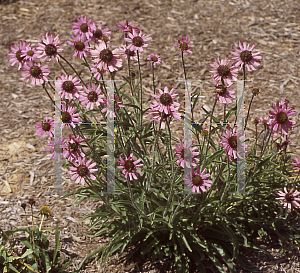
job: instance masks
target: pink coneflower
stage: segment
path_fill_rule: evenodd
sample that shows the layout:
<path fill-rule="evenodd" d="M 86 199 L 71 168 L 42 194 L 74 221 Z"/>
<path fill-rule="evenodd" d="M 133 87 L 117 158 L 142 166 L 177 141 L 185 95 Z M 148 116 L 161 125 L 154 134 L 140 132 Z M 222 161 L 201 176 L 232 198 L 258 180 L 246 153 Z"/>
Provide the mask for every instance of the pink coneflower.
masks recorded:
<path fill-rule="evenodd" d="M 91 64 L 91 73 L 95 73 L 94 76 L 94 78 L 98 80 L 99 81 L 102 73 L 102 76 L 107 70 L 108 72 L 108 70 L 101 68 L 103 69 L 99 69 L 97 66 L 97 64 Z"/>
<path fill-rule="evenodd" d="M 109 28 L 101 29 L 102 27 L 102 22 L 99 23 L 98 28 L 96 28 L 96 26 L 94 22 L 90 25 L 91 32 L 92 30 L 93 35 L 91 39 L 92 40 L 97 40 L 95 41 L 102 40 L 106 43 L 109 43 L 111 38 L 110 35 L 111 35 L 111 31 L 109 31 Z"/>
<path fill-rule="evenodd" d="M 232 95 L 236 92 L 234 91 L 229 91 L 228 88 L 233 85 L 233 83 L 227 86 L 221 85 L 216 85 L 216 92 L 215 96 L 217 100 L 218 99 L 221 104 L 227 104 L 232 103 L 232 100 L 229 98 L 236 98 L 236 96 Z"/>
<path fill-rule="evenodd" d="M 28 73 L 23 74 L 22 77 L 26 78 L 25 83 L 26 85 L 30 79 L 31 77 L 32 79 L 31 84 L 34 85 L 40 85 L 44 83 L 44 81 L 47 81 L 48 83 L 48 79 L 45 77 L 48 76 L 50 74 L 50 70 L 47 68 L 50 66 L 46 65 L 42 67 L 40 63 L 33 63 L 29 61 L 28 62 L 23 64 L 22 71 L 26 71 Z"/>
<path fill-rule="evenodd" d="M 62 102 L 61 106 L 62 106 L 62 115 L 61 119 L 63 123 L 62 126 L 62 128 L 70 124 L 74 129 L 76 127 L 73 122 L 78 123 L 79 123 L 79 119 L 78 118 L 80 114 L 79 113 L 75 114 L 73 113 L 77 110 L 75 109 L 77 108 L 73 107 L 74 103 L 69 105 L 67 110 L 66 107 L 65 102 Z"/>
<path fill-rule="evenodd" d="M 143 52 L 143 47 L 147 47 L 150 45 L 144 43 L 153 39 L 151 37 L 147 38 L 144 37 L 147 35 L 143 34 L 142 33 L 141 29 L 139 35 L 137 33 L 133 28 L 132 33 L 129 32 L 127 33 L 130 38 L 124 38 L 124 40 L 130 43 L 132 43 L 126 48 L 132 51 L 138 50 L 140 54 L 141 53 Z"/>
<path fill-rule="evenodd" d="M 291 163 L 296 167 L 292 169 L 299 170 L 300 170 L 300 155 L 297 159 L 297 157 L 296 157 L 293 159 L 296 161 Z"/>
<path fill-rule="evenodd" d="M 288 208 L 291 212 L 292 203 L 294 207 L 297 208 L 299 207 L 299 204 L 295 201 L 300 201 L 300 198 L 296 198 L 296 197 L 300 192 L 297 191 L 297 190 L 293 193 L 292 193 L 294 189 L 293 187 L 288 193 L 286 187 L 284 187 L 284 192 L 280 191 L 279 190 L 276 194 L 282 197 L 280 197 L 274 198 L 277 200 L 283 200 L 283 202 L 279 205 L 283 205 L 284 208 L 288 207 Z"/>
<path fill-rule="evenodd" d="M 92 110 L 94 109 L 94 105 L 95 103 L 98 108 L 100 104 L 100 103 L 104 103 L 104 102 L 103 98 L 105 97 L 104 95 L 100 95 L 101 91 L 101 85 L 99 84 L 96 91 L 95 85 L 95 82 L 92 82 L 92 90 L 89 84 L 86 88 L 84 85 L 84 88 L 86 92 L 82 92 L 79 98 L 81 105 L 87 104 L 86 109 L 87 111 L 88 109 Z"/>
<path fill-rule="evenodd" d="M 92 36 L 93 38 L 93 32 L 91 28 L 91 24 L 92 20 L 91 18 L 87 23 L 87 17 L 85 14 L 84 20 L 82 16 L 76 18 L 79 23 L 80 24 L 73 22 L 72 25 L 73 25 L 72 28 L 75 35 L 79 34 L 84 40 L 84 35 L 88 41 Z"/>
<path fill-rule="evenodd" d="M 173 101 L 173 97 L 174 98 L 179 95 L 177 94 L 173 94 L 173 93 L 175 90 L 175 88 L 173 87 L 170 92 L 168 86 L 165 86 L 164 91 L 164 93 L 161 89 L 157 88 L 159 90 L 159 94 L 157 95 L 155 95 L 151 93 L 149 94 L 155 98 L 159 99 L 160 102 L 158 104 L 153 98 L 152 103 L 155 105 L 151 105 L 149 106 L 153 109 L 151 110 L 156 110 L 160 112 L 164 112 L 167 116 L 167 114 L 171 114 L 171 111 L 176 111 L 180 106 L 180 104 L 176 102 Z"/>
<path fill-rule="evenodd" d="M 226 127 L 226 132 L 223 131 L 223 129 L 221 129 L 222 133 L 224 137 L 220 137 L 222 141 L 220 142 L 221 144 L 224 148 L 226 152 L 229 157 L 229 160 L 232 161 L 232 154 L 235 160 L 237 157 L 241 158 L 239 154 L 240 153 L 237 153 L 238 144 L 237 141 L 237 137 L 236 132 L 237 128 L 236 125 L 233 129 L 232 133 L 231 133 L 229 124 Z M 248 147 L 248 145 L 242 143 L 241 145 L 246 148 Z M 239 140 L 242 141 L 244 140 L 244 137 L 239 137 Z"/>
<path fill-rule="evenodd" d="M 286 108 L 287 108 L 289 101 L 285 96 L 284 99 L 284 100 L 279 102 L 279 106 Z"/>
<path fill-rule="evenodd" d="M 96 164 L 96 162 L 95 162 L 91 164 L 91 163 L 93 160 L 91 157 L 86 163 L 87 157 L 82 157 L 84 158 L 79 157 L 78 160 L 78 164 L 75 162 L 71 162 L 77 167 L 69 167 L 70 171 L 66 172 L 71 175 L 72 175 L 71 180 L 75 180 L 76 178 L 75 184 L 77 184 L 80 182 L 82 186 L 84 186 L 86 177 L 90 178 L 92 180 L 96 180 L 96 177 L 91 173 L 94 173 L 98 171 L 98 169 L 92 169 Z"/>
<path fill-rule="evenodd" d="M 130 60 L 134 61 L 138 61 L 138 59 L 136 51 L 129 50 L 129 49 L 125 47 L 127 46 L 121 45 L 119 48 L 119 54 L 125 58 L 127 59 L 129 55 L 130 59 Z M 139 55 L 141 58 L 142 53 Z"/>
<path fill-rule="evenodd" d="M 109 114 L 109 118 L 112 119 L 114 117 L 116 117 L 115 112 L 110 111 L 107 106 L 109 100 L 110 98 L 109 99 L 105 98 L 103 99 L 104 101 L 104 105 L 105 103 L 106 107 L 101 110 L 102 113 L 107 112 L 105 116 L 106 118 Z M 123 106 L 122 103 L 123 102 L 118 102 L 118 99 L 121 97 L 119 96 L 116 97 L 114 93 L 114 106 L 115 110 L 118 110 L 121 106 L 121 108 L 125 108 L 124 104 Z"/>
<path fill-rule="evenodd" d="M 147 59 L 147 60 L 151 61 L 151 62 L 153 65 L 154 67 L 156 64 L 160 64 L 161 62 L 161 57 L 157 54 L 150 54 Z"/>
<path fill-rule="evenodd" d="M 99 42 L 95 44 L 95 49 L 90 49 L 90 53 L 92 57 L 96 57 L 92 61 L 92 62 L 97 63 L 97 67 L 101 70 L 102 69 L 108 70 L 107 69 L 111 72 L 118 71 L 119 68 L 122 67 L 122 59 L 118 57 L 119 53 L 119 49 L 118 48 L 112 51 L 109 49 L 103 41 L 97 41 Z"/>
<path fill-rule="evenodd" d="M 74 46 L 75 52 L 73 56 L 74 57 L 76 57 L 82 59 L 83 55 L 85 57 L 87 56 L 85 51 L 89 51 L 90 49 L 89 45 L 88 47 L 87 45 L 89 41 L 88 39 L 85 43 L 84 41 L 84 37 L 80 37 L 79 35 L 75 38 L 72 34 L 71 36 L 74 41 L 67 41 L 67 43 Z"/>
<path fill-rule="evenodd" d="M 54 143 L 51 139 L 47 140 L 50 142 L 45 145 L 51 146 L 53 148 L 45 149 L 45 151 L 50 151 L 54 153 L 50 156 L 50 159 L 55 159 L 57 155 L 58 156 L 58 160 L 60 160 L 60 154 L 58 154 L 55 150 L 56 143 L 58 142 L 56 137 L 55 136 L 55 141 Z M 62 135 L 60 147 L 63 148 L 68 148 L 68 145 L 65 145 L 66 141 L 67 143 L 67 138 L 66 140 Z"/>
<path fill-rule="evenodd" d="M 115 160 L 123 166 L 117 166 L 117 168 L 122 169 L 123 169 L 122 173 L 125 175 L 125 179 L 127 179 L 128 174 L 129 176 L 130 181 L 134 179 L 136 180 L 138 179 L 134 172 L 138 173 L 139 174 L 141 175 L 144 174 L 135 168 L 144 166 L 144 164 L 137 164 L 142 160 L 140 159 L 139 159 L 135 161 L 131 160 L 133 159 L 133 154 L 132 152 L 128 158 L 127 157 L 124 153 L 125 157 L 125 162 L 121 157 L 121 155 L 119 155 L 119 159 L 121 160 Z"/>
<path fill-rule="evenodd" d="M 178 164 L 183 168 L 186 167 L 183 165 L 185 165 L 189 168 L 191 167 L 188 161 L 185 161 L 185 154 L 187 154 L 187 157 L 191 157 L 194 156 L 199 155 L 199 152 L 195 152 L 198 148 L 199 147 L 195 147 L 191 148 L 192 142 L 188 145 L 187 144 L 187 140 L 185 140 L 185 144 L 183 147 L 182 139 L 180 139 L 180 146 L 179 146 L 176 144 L 175 152 L 177 152 L 176 157 L 180 158 L 175 162 Z M 200 160 L 196 158 L 192 158 L 192 160 L 191 165 L 195 167 L 196 165 L 194 162 L 198 163 L 199 161 Z M 184 164 L 185 163 L 187 164 Z"/>
<path fill-rule="evenodd" d="M 159 123 L 161 119 L 161 129 L 165 129 L 165 123 L 168 117 L 170 117 L 174 118 L 178 120 L 181 120 L 181 114 L 178 112 L 177 111 L 179 109 L 175 108 L 176 110 L 176 111 L 172 111 L 172 109 L 170 114 L 165 114 L 164 112 L 160 112 L 156 110 L 149 109 L 146 113 L 153 118 L 152 119 Z"/>
<path fill-rule="evenodd" d="M 9 47 L 9 50 L 13 52 L 14 53 L 5 54 L 9 57 L 13 57 L 8 61 L 12 63 L 11 66 L 14 66 L 18 61 L 19 65 L 18 70 L 22 70 L 21 69 L 24 63 L 24 57 L 21 57 L 21 51 L 26 49 L 26 41 L 24 41 L 20 40 L 20 48 L 14 43 L 11 44 L 13 45 Z"/>
<path fill-rule="evenodd" d="M 206 192 L 206 190 L 204 187 L 204 186 L 209 187 L 211 187 L 212 182 L 213 181 L 204 179 L 210 177 L 210 174 L 203 174 L 205 173 L 207 169 L 205 168 L 201 174 L 200 171 L 200 166 L 198 166 L 197 171 L 197 172 L 194 171 L 194 167 L 193 169 L 189 176 L 185 176 L 187 177 L 183 179 L 187 185 L 187 187 L 191 187 L 193 186 L 192 192 L 200 192 L 199 188 L 204 192 Z"/>
<path fill-rule="evenodd" d="M 39 136 L 43 134 L 43 138 L 45 137 L 47 132 L 48 132 L 50 137 L 53 137 L 54 135 L 54 129 L 53 131 L 54 125 L 54 118 L 48 121 L 48 117 L 46 115 L 46 122 L 42 122 L 42 124 L 38 122 L 35 123 L 39 125 L 34 127 L 37 128 L 41 128 L 38 130 L 34 132 L 38 134 L 38 136 Z"/>
<path fill-rule="evenodd" d="M 275 104 L 277 105 L 272 104 L 272 107 L 274 111 L 269 110 L 270 118 L 270 119 L 274 119 L 270 124 L 270 125 L 274 132 L 279 133 L 279 127 L 281 126 L 282 131 L 286 136 L 288 133 L 287 131 L 289 127 L 289 129 L 293 130 L 292 124 L 296 124 L 296 121 L 290 120 L 287 118 L 289 117 L 296 114 L 298 112 L 294 111 L 291 111 L 295 108 L 293 107 L 292 107 L 288 109 L 287 110 L 285 106 L 279 106 L 279 101 Z"/>
<path fill-rule="evenodd" d="M 62 153 L 64 158 L 67 158 L 68 161 L 71 162 L 74 160 L 79 160 L 79 156 L 84 157 L 85 155 L 80 149 L 79 143 L 80 145 L 80 143 L 85 141 L 85 139 L 80 139 L 80 138 L 79 134 L 76 138 L 76 139 L 71 135 L 73 134 L 69 134 L 69 138 L 67 147 Z"/>
<path fill-rule="evenodd" d="M 140 29 L 134 26 L 132 26 L 132 22 L 127 23 L 129 22 L 126 19 L 126 23 L 124 26 L 119 20 L 120 25 L 117 25 L 117 27 L 121 29 L 126 33 L 132 33 L 132 30 L 138 31 Z"/>
<path fill-rule="evenodd" d="M 51 61 L 53 57 L 54 57 L 57 62 L 60 60 L 58 53 L 63 51 L 63 49 L 59 48 L 65 41 L 64 41 L 60 43 L 59 34 L 55 37 L 55 32 L 53 35 L 48 32 L 47 30 L 46 35 L 46 39 L 43 35 L 42 37 L 41 35 L 42 43 L 37 43 L 36 46 L 38 51 L 37 52 L 38 54 L 42 54 L 38 57 L 41 58 L 46 57 L 41 61 L 44 62 L 49 58 L 50 58 L 49 61 Z"/>
<path fill-rule="evenodd" d="M 260 61 L 262 58 L 261 56 L 257 56 L 262 52 L 260 51 L 256 53 L 252 53 L 252 51 L 255 47 L 255 43 L 250 49 L 250 44 L 246 45 L 248 44 L 244 41 L 242 46 L 241 41 L 239 41 L 239 46 L 241 50 L 236 49 L 233 45 L 232 47 L 235 51 L 235 52 L 230 51 L 230 53 L 237 57 L 232 58 L 232 60 L 236 60 L 236 62 L 234 62 L 233 66 L 238 67 L 240 66 L 239 70 L 241 70 L 244 64 L 249 72 L 254 71 L 256 70 L 254 66 L 260 66 Z"/>
<path fill-rule="evenodd" d="M 82 87 L 80 84 L 80 80 L 76 77 L 73 78 L 73 76 L 69 74 L 63 75 L 65 74 L 61 74 L 61 78 L 57 77 L 56 80 L 61 81 L 61 95 L 62 99 L 72 99 L 79 98 L 80 94 L 78 93 L 81 91 Z"/>
<path fill-rule="evenodd" d="M 190 48 L 191 47 L 187 45 L 190 43 L 190 42 L 188 38 L 188 36 L 186 36 L 186 40 L 184 40 L 183 36 L 181 37 L 179 37 L 178 42 L 178 44 L 173 44 L 173 46 L 177 47 L 181 47 L 179 48 L 183 51 L 181 52 L 187 52 L 191 54 L 193 54 L 193 52 L 189 50 Z"/>
<path fill-rule="evenodd" d="M 37 49 L 31 46 L 31 42 L 29 45 L 28 44 L 24 50 L 21 50 L 21 55 L 19 55 L 25 59 L 22 60 L 26 61 L 29 61 L 34 62 L 36 57 L 37 59 L 39 56 L 36 51 Z"/>
<path fill-rule="evenodd" d="M 272 121 L 269 116 L 267 117 L 261 118 L 260 117 L 259 122 L 265 126 L 267 128 L 269 129 L 267 130 L 271 130 L 271 129 L 270 125 Z"/>
<path fill-rule="evenodd" d="M 236 81 L 238 75 L 236 74 L 238 70 L 233 66 L 229 67 L 230 60 L 228 60 L 227 56 L 225 59 L 221 59 L 221 62 L 219 59 L 219 55 L 217 58 L 218 64 L 215 60 L 211 60 L 213 61 L 213 64 L 207 64 L 213 68 L 215 69 L 211 71 L 208 72 L 215 73 L 211 76 L 215 84 L 219 84 L 219 83 L 223 78 L 225 86 L 226 85 L 229 86 L 232 84 L 231 80 Z"/>

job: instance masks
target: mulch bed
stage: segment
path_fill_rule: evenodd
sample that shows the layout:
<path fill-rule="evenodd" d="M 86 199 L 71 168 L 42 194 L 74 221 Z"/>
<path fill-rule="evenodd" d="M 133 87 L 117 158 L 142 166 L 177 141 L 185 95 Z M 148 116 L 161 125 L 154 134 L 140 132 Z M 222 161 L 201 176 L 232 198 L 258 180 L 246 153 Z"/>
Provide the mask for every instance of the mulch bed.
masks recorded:
<path fill-rule="evenodd" d="M 260 87 L 261 93 L 253 101 L 250 122 L 245 134 L 253 134 L 254 127 L 253 118 L 267 116 L 272 104 L 285 97 L 290 100 L 289 106 L 293 106 L 298 114 L 294 119 L 299 121 L 300 107 L 300 92 L 299 88 L 300 74 L 299 58 L 300 2 L 296 0 L 206 1 L 145 0 L 137 1 L 102 1 L 62 0 L 28 1 L 0 0 L 0 48 L 1 52 L 0 65 L 0 144 L 0 225 L 4 230 L 26 226 L 24 213 L 20 205 L 30 197 L 34 197 L 37 201 L 35 212 L 43 205 L 47 205 L 54 211 L 54 218 L 46 220 L 45 225 L 54 230 L 56 224 L 60 225 L 61 253 L 67 257 L 78 256 L 74 264 L 78 265 L 86 255 L 109 240 L 109 238 L 92 239 L 86 236 L 88 221 L 79 222 L 84 213 L 93 212 L 99 204 L 91 200 L 82 203 L 76 207 L 71 204 L 75 197 L 70 197 L 58 202 L 58 196 L 45 193 L 53 190 L 53 161 L 49 159 L 50 153 L 45 151 L 47 140 L 35 135 L 35 123 L 53 115 L 53 108 L 48 97 L 41 87 L 24 84 L 23 73 L 17 70 L 17 66 L 11 67 L 5 54 L 10 53 L 8 48 L 13 42 L 19 45 L 19 39 L 34 43 L 40 41 L 40 36 L 49 31 L 60 35 L 61 40 L 71 39 L 72 23 L 81 15 L 91 18 L 98 24 L 101 20 L 104 28 L 108 27 L 112 32 L 110 47 L 113 49 L 122 43 L 123 33 L 116 26 L 119 20 L 123 23 L 128 20 L 152 38 L 142 57 L 142 66 L 144 102 L 149 102 L 152 89 L 152 74 L 150 63 L 145 61 L 149 53 L 158 53 L 162 59 L 162 64 L 155 68 L 156 87 L 161 88 L 172 83 L 180 95 L 176 99 L 183 107 L 184 99 L 184 84 L 177 79 L 183 79 L 183 73 L 180 50 L 172 45 L 177 43 L 179 36 L 190 36 L 192 55 L 185 52 L 185 61 L 188 79 L 192 79 L 195 92 L 201 91 L 202 96 L 195 110 L 196 120 L 203 116 L 202 106 L 212 107 L 214 87 L 210 76 L 208 63 L 214 58 L 234 57 L 229 53 L 233 45 L 237 48 L 239 40 L 254 44 L 263 57 L 262 63 L 255 72 L 247 73 L 249 81 L 246 87 L 246 105 L 249 105 L 252 86 Z M 298 253 L 294 253 L 290 259 L 279 257 L 274 248 L 273 254 L 275 262 L 250 253 L 250 260 L 265 272 L 300 272 L 298 261 Z M 115 254 L 104 268 L 100 268 L 99 262 L 88 264 L 83 272 L 159 272 L 157 262 L 140 267 L 136 261 L 127 266 Z M 64 55 L 80 72 L 83 66 L 72 57 L 73 49 L 66 43 L 62 46 Z M 70 192 L 78 188 L 69 178 L 64 167 L 63 172 L 64 191 Z M 299 147 L 299 126 L 290 136 L 290 150 Z M 176 121 L 172 123 L 174 136 L 183 138 L 183 124 Z M 61 70 L 57 63 L 50 62 L 51 75 L 60 76 Z M 88 71 L 82 70 L 82 78 L 88 79 Z M 223 107 L 216 108 L 216 115 L 223 113 Z M 54 246 L 54 236 L 50 234 L 51 246 Z M 119 75 L 127 75 L 126 66 Z M 164 265 L 160 265 L 161 270 L 165 270 Z M 64 137 L 70 133 L 65 130 Z M 214 272 L 211 265 L 206 265 Z M 294 153 L 300 153 L 297 148 Z M 238 79 L 242 79 L 241 72 Z"/>

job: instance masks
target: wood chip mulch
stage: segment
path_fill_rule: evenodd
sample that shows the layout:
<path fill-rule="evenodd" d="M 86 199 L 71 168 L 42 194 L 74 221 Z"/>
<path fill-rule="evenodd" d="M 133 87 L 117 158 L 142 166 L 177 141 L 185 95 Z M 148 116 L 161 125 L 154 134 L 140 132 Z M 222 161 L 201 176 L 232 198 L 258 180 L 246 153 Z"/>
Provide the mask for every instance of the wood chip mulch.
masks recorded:
<path fill-rule="evenodd" d="M 192 79 L 195 92 L 201 91 L 202 96 L 195 110 L 196 120 L 203 116 L 202 106 L 212 107 L 214 87 L 211 78 L 209 63 L 218 56 L 222 59 L 226 57 L 233 57 L 229 52 L 233 46 L 238 47 L 238 40 L 256 44 L 256 49 L 261 51 L 262 63 L 255 72 L 247 73 L 248 83 L 245 90 L 247 106 L 251 97 L 251 86 L 258 86 L 262 92 L 253 100 L 250 122 L 245 134 L 253 134 L 254 129 L 253 118 L 267 116 L 272 104 L 286 97 L 298 113 L 292 118 L 299 122 L 300 106 L 300 91 L 299 87 L 300 75 L 300 2 L 296 0 L 261 0 L 199 1 L 157 0 L 123 1 L 59 0 L 30 1 L 0 0 L 0 95 L 0 227 L 5 230 L 26 226 L 25 215 L 20 205 L 31 197 L 36 198 L 37 204 L 33 209 L 36 214 L 41 206 L 46 205 L 52 209 L 54 216 L 45 221 L 45 225 L 53 230 L 59 225 L 61 240 L 60 250 L 63 257 L 77 257 L 74 266 L 78 266 L 86 255 L 109 240 L 109 238 L 92 239 L 84 234 L 88 227 L 88 220 L 79 222 L 84 213 L 92 213 L 100 204 L 92 200 L 86 201 L 77 206 L 72 206 L 73 196 L 58 202 L 58 196 L 46 193 L 53 190 L 53 161 L 49 159 L 50 153 L 45 151 L 47 139 L 37 136 L 34 122 L 42 122 L 46 116 L 53 117 L 53 108 L 46 93 L 38 86 L 25 85 L 17 66 L 11 67 L 5 54 L 10 53 L 8 47 L 13 43 L 19 44 L 20 39 L 33 43 L 41 41 L 40 36 L 45 35 L 47 31 L 60 34 L 61 41 L 71 39 L 72 25 L 77 17 L 86 15 L 98 24 L 101 20 L 104 28 L 108 27 L 112 32 L 110 47 L 114 49 L 122 43 L 123 33 L 116 26 L 119 20 L 124 24 L 127 19 L 152 38 L 142 57 L 141 66 L 143 78 L 144 102 L 149 102 L 152 89 L 152 73 L 150 63 L 145 60 L 150 53 L 157 53 L 162 57 L 162 63 L 155 68 L 156 87 L 161 88 L 172 83 L 179 94 L 175 101 L 180 102 L 183 110 L 184 96 L 184 84 L 179 79 L 183 79 L 183 73 L 180 50 L 172 45 L 177 43 L 179 36 L 189 36 L 192 54 L 184 53 L 188 80 Z M 282 257 L 276 249 L 269 248 L 275 260 L 272 261 L 261 253 L 244 253 L 245 257 L 264 272 L 300 272 L 299 253 L 295 253 Z M 106 266 L 102 268 L 99 261 L 88 263 L 82 272 L 166 272 L 166 265 L 156 261 L 141 266 L 136 260 L 126 264 L 116 255 L 110 258 Z M 62 47 L 64 56 L 80 71 L 83 67 L 72 57 L 73 53 L 71 46 L 65 43 Z M 70 192 L 80 187 L 72 182 L 67 174 L 67 169 L 63 167 L 63 187 L 66 192 Z M 290 135 L 290 149 L 299 154 L 299 126 Z M 172 123 L 175 137 L 183 137 L 183 124 L 176 121 Z M 52 76 L 60 76 L 61 70 L 58 64 L 53 61 L 49 64 Z M 211 264 L 207 263 L 207 272 L 217 272 Z M 222 115 L 223 107 L 216 108 L 216 115 Z M 88 79 L 88 71 L 82 70 L 82 77 Z M 119 76 L 128 74 L 125 65 Z M 49 235 L 52 248 L 54 245 L 54 235 Z M 63 135 L 68 137 L 69 131 L 65 130 Z M 39 224 L 40 218 L 36 217 L 35 222 Z M 241 72 L 238 79 L 242 79 Z M 176 143 L 172 142 L 174 149 Z"/>

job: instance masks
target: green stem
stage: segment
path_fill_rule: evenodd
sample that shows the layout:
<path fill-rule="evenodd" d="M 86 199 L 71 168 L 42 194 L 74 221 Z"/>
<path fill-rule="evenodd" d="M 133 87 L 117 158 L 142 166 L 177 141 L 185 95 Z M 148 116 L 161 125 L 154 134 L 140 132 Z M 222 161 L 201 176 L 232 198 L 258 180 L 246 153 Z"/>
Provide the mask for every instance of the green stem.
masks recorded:
<path fill-rule="evenodd" d="M 226 184 L 222 193 L 220 201 L 220 206 L 219 204 L 218 208 L 214 214 L 214 216 L 217 212 L 218 214 L 223 200 L 224 198 L 224 196 L 227 191 L 229 186 L 230 176 L 230 168 L 229 157 L 227 154 L 228 173 L 228 178 Z"/>
<path fill-rule="evenodd" d="M 171 200 L 173 196 L 173 191 L 175 180 L 176 175 L 178 170 L 179 170 L 180 164 L 178 164 L 177 168 L 172 180 L 171 184 L 171 188 L 167 203 L 166 207 L 163 214 L 163 218 L 164 218 L 168 208 Z"/>
<path fill-rule="evenodd" d="M 152 77 L 153 80 L 153 84 L 154 94 L 154 96 L 156 92 L 155 87 L 154 73 L 154 66 L 152 62 L 152 73 L 153 79 Z"/>
<path fill-rule="evenodd" d="M 173 214 L 170 218 L 170 221 L 172 218 L 171 225 L 172 227 L 173 225 L 173 223 L 175 219 L 176 214 L 181 205 L 194 193 L 191 191 L 177 206 Z"/>
<path fill-rule="evenodd" d="M 254 175 L 260 162 L 263 155 L 268 144 L 271 137 L 273 130 L 273 126 L 272 128 L 269 135 L 268 139 L 265 146 L 263 146 L 263 150 L 260 155 L 258 162 L 257 160 L 252 176 L 251 174 L 251 177 L 249 173 L 249 178 L 247 182 L 245 184 L 245 189 L 246 187 L 250 181 L 251 179 Z"/>
<path fill-rule="evenodd" d="M 74 68 L 61 54 L 57 53 L 71 68 L 76 74 L 80 80 L 83 85 L 85 86 L 85 83 L 84 82 L 78 73 Z M 60 64 L 60 61 L 59 62 Z"/>
<path fill-rule="evenodd" d="M 126 179 L 130 195 L 130 198 L 135 208 L 142 214 L 146 217 L 148 218 L 148 217 L 137 205 L 134 200 L 134 199 L 131 188 L 130 184 L 128 180 L 129 180 L 128 176 L 127 179 Z"/>
<path fill-rule="evenodd" d="M 41 223 L 40 224 L 39 231 L 41 231 L 43 222 L 44 220 L 45 215 L 43 213 Z"/>
<path fill-rule="evenodd" d="M 167 146 L 167 148 L 170 161 L 171 159 L 172 165 L 172 173 L 174 173 L 174 164 L 173 159 L 174 159 L 172 147 L 171 142 L 171 133 L 169 124 L 168 120 L 166 120 L 167 128 L 168 128 L 169 138 L 169 150 Z"/>
<path fill-rule="evenodd" d="M 138 64 L 139 68 L 140 85 L 141 90 L 140 97 L 141 111 L 140 109 L 141 113 L 141 123 L 140 125 L 142 129 L 143 123 L 143 119 L 142 121 L 143 116 L 142 111 L 142 102 L 143 104 L 142 99 L 143 92 L 142 87 L 142 82 L 141 71 L 140 66 L 139 53 L 137 49 Z"/>
<path fill-rule="evenodd" d="M 249 116 L 250 112 L 250 110 L 254 96 L 253 94 L 249 105 L 247 116 L 245 122 L 245 128 L 246 128 Z"/>
<path fill-rule="evenodd" d="M 210 120 L 209 135 L 208 141 L 205 154 L 205 162 L 206 160 L 209 147 L 209 140 L 211 140 L 211 133 L 212 119 L 213 113 L 216 105 L 217 99 L 215 99 L 212 111 L 211 110 Z"/>

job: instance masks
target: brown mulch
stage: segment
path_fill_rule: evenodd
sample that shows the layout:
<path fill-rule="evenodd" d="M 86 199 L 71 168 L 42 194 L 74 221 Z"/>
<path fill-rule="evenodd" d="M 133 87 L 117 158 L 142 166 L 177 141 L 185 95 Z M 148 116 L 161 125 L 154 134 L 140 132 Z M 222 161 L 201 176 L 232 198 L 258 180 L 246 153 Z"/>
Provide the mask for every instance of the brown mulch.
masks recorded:
<path fill-rule="evenodd" d="M 112 37 L 110 45 L 113 49 L 122 43 L 122 31 L 116 27 L 119 20 L 123 23 L 128 20 L 152 38 L 142 57 L 142 66 L 144 101 L 148 103 L 152 89 L 152 74 L 149 62 L 145 61 L 149 53 L 157 53 L 162 57 L 162 63 L 155 68 L 156 87 L 161 88 L 172 83 L 180 95 L 175 100 L 181 103 L 182 111 L 184 100 L 184 85 L 176 79 L 183 79 L 183 73 L 180 50 L 172 45 L 177 43 L 179 36 L 189 36 L 192 54 L 184 53 L 185 61 L 188 78 L 193 80 L 195 92 L 201 91 L 202 96 L 195 110 L 196 120 L 202 117 L 203 113 L 201 106 L 213 107 L 213 85 L 209 65 L 212 58 L 233 57 L 230 53 L 232 45 L 238 46 L 238 40 L 256 44 L 256 49 L 261 50 L 263 58 L 262 63 L 255 72 L 247 73 L 247 79 L 254 79 L 246 84 L 246 106 L 251 99 L 251 86 L 258 86 L 262 91 L 252 104 L 251 119 L 267 116 L 272 104 L 285 97 L 290 100 L 289 106 L 294 106 L 298 116 L 292 119 L 299 121 L 300 107 L 300 92 L 299 88 L 300 74 L 299 58 L 300 52 L 300 2 L 296 0 L 202 1 L 149 0 L 133 1 L 107 1 L 59 0 L 30 1 L 0 0 L 0 7 L 0 95 L 0 227 L 5 230 L 26 226 L 25 216 L 20 204 L 33 196 L 37 201 L 37 205 L 33 210 L 37 213 L 39 207 L 47 205 L 53 210 L 54 218 L 46 220 L 45 225 L 54 230 L 57 223 L 59 225 L 61 240 L 61 255 L 68 257 L 76 256 L 75 266 L 79 264 L 86 255 L 109 240 L 109 238 L 92 239 L 85 235 L 89 221 L 79 222 L 84 213 L 92 213 L 100 204 L 91 200 L 82 203 L 78 206 L 71 205 L 74 196 L 58 202 L 58 196 L 46 193 L 53 190 L 53 161 L 49 159 L 50 153 L 45 151 L 47 140 L 36 135 L 35 121 L 40 122 L 53 115 L 53 108 L 48 97 L 41 87 L 24 84 L 23 73 L 17 70 L 17 66 L 11 67 L 5 54 L 9 53 L 8 47 L 14 42 L 18 45 L 20 39 L 34 43 L 40 41 L 40 36 L 45 35 L 46 31 L 59 33 L 61 41 L 71 39 L 73 21 L 81 15 L 103 23 L 103 28 L 109 27 L 112 32 Z M 278 254 L 278 249 L 269 248 L 276 261 L 272 261 L 261 254 L 245 253 L 249 260 L 264 272 L 300 272 L 299 253 L 283 257 Z M 115 255 L 109 259 L 108 264 L 102 269 L 99 262 L 88 264 L 82 272 L 158 272 L 158 268 L 165 271 L 165 265 L 155 261 L 142 266 L 135 262 L 127 265 Z M 73 58 L 73 49 L 66 43 L 62 46 L 64 55 L 80 71 L 82 67 L 79 62 Z M 64 167 L 63 172 L 63 187 L 67 193 L 79 188 L 69 178 Z M 299 127 L 290 134 L 290 149 L 298 148 L 293 152 L 299 154 Z M 183 136 L 183 124 L 176 121 L 173 125 L 173 134 L 178 138 Z M 60 66 L 53 61 L 50 64 L 51 75 L 60 76 L 61 72 Z M 254 123 L 250 122 L 245 134 L 253 134 Z M 223 113 L 223 108 L 217 106 L 216 115 Z M 84 69 L 81 74 L 85 80 L 89 76 Z M 208 272 L 217 272 L 207 263 Z M 51 246 L 54 246 L 54 236 L 50 234 Z M 126 64 L 120 74 L 126 75 Z M 63 134 L 67 137 L 68 131 L 63 129 Z M 39 224 L 40 218 L 34 219 Z M 241 72 L 238 79 L 242 79 Z"/>

